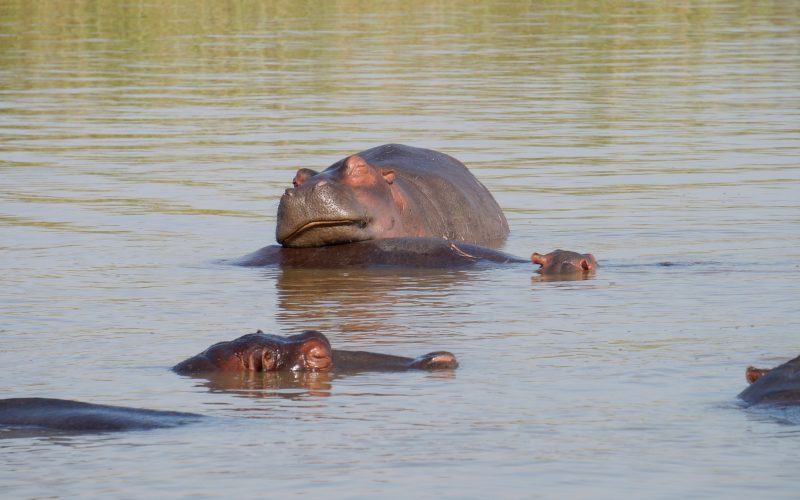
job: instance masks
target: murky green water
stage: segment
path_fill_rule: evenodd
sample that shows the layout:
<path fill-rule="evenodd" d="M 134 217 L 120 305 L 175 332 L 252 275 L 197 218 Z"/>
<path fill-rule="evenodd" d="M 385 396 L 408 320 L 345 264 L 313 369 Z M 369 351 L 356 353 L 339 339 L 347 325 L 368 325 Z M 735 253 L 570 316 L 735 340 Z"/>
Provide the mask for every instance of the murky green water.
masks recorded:
<path fill-rule="evenodd" d="M 744 410 L 735 403 L 747 364 L 771 366 L 800 353 L 800 49 L 800 9 L 795 2 L 471 2 L 25 1 L 0 1 L 0 389 L 4 397 L 40 396 L 204 413 L 208 421 L 178 429 L 120 434 L 0 440 L 0 486 L 7 497 L 277 496 L 390 497 L 796 497 L 800 413 Z M 542 282 L 529 270 L 305 272 L 231 267 L 215 263 L 273 242 L 277 201 L 298 167 L 324 167 L 348 154 L 391 141 L 438 149 L 463 160 L 497 197 L 513 229 L 505 250 L 523 256 L 560 247 L 595 253 L 603 266 L 592 281 Z M 346 377 L 249 378 L 236 387 L 173 375 L 167 367 L 217 342 L 259 329 L 284 335 L 316 327 L 338 346 L 413 355 L 444 348 L 455 352 L 463 366 L 453 374 L 364 374 Z"/>

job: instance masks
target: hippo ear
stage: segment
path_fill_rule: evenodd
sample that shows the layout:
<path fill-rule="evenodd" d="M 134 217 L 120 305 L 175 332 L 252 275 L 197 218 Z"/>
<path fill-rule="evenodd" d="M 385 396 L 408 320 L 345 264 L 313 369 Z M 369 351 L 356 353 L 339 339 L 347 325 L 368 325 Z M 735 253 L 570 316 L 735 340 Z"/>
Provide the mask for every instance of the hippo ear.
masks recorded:
<path fill-rule="evenodd" d="M 349 175 L 357 175 L 361 173 L 364 169 L 368 168 L 368 163 L 362 158 L 358 155 L 352 155 L 345 160 L 346 173 Z"/>
<path fill-rule="evenodd" d="M 395 179 L 395 171 L 392 169 L 381 169 L 381 174 L 386 182 L 389 184 L 393 183 Z"/>
<path fill-rule="evenodd" d="M 295 188 L 303 184 L 307 180 L 317 174 L 317 172 L 311 169 L 306 168 L 302 168 L 297 171 L 292 183 Z"/>
<path fill-rule="evenodd" d="M 591 270 L 591 265 L 586 258 L 582 258 L 580 262 L 580 268 L 585 271 L 587 271 Z"/>

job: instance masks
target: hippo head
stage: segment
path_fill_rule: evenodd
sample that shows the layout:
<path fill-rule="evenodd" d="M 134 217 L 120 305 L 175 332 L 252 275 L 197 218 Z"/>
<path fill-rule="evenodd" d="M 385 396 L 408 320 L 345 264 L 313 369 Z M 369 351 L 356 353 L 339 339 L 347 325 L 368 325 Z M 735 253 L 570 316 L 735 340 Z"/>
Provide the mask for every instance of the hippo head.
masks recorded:
<path fill-rule="evenodd" d="M 594 256 L 590 253 L 584 254 L 558 249 L 545 255 L 537 253 L 532 254 L 531 259 L 533 263 L 541 266 L 538 271 L 542 274 L 561 275 L 588 273 L 595 270 L 597 266 L 597 262 Z"/>
<path fill-rule="evenodd" d="M 795 358 L 772 369 L 763 369 L 748 367 L 746 371 L 746 377 L 750 385 L 737 396 L 749 404 L 796 405 L 800 405 L 800 356 Z"/>
<path fill-rule="evenodd" d="M 259 330 L 257 333 L 245 335 L 234 340 L 214 344 L 203 352 L 176 365 L 173 369 L 179 373 L 192 373 L 216 371 L 255 371 L 262 372 L 285 371 L 329 371 L 333 365 L 331 347 L 327 338 L 319 332 L 310 330 L 297 335 L 285 337 L 265 334 Z"/>
<path fill-rule="evenodd" d="M 320 173 L 307 169 L 300 169 L 293 180 L 294 187 L 286 190 L 280 201 L 277 218 L 276 240 L 282 245 L 288 247 L 309 247 L 361 241 L 382 237 L 403 236 L 400 214 L 403 203 L 401 194 L 394 184 L 395 176 L 394 170 L 372 166 L 358 155 L 353 155 L 337 163 Z"/>

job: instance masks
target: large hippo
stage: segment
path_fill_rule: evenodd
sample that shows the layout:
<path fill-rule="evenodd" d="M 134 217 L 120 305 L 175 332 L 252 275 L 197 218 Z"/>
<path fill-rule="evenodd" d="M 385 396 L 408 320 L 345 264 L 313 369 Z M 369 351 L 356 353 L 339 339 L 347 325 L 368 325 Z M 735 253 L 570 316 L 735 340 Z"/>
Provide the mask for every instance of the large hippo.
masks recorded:
<path fill-rule="evenodd" d="M 340 160 L 321 172 L 300 168 L 293 181 L 294 187 L 286 190 L 280 201 L 277 218 L 276 240 L 285 247 L 313 247 L 394 237 L 435 237 L 494 247 L 504 242 L 509 230 L 505 216 L 490 192 L 455 158 L 436 151 L 397 144 L 388 144 L 367 150 Z"/>
<path fill-rule="evenodd" d="M 202 417 L 196 414 L 153 410 L 94 404 L 69 400 L 45 398 L 12 398 L 0 400 L 0 426 L 8 427 L 37 428 L 75 432 L 100 432 L 153 429 L 175 426 L 196 421 Z"/>
<path fill-rule="evenodd" d="M 297 335 L 285 337 L 266 334 L 259 330 L 255 333 L 242 336 L 234 340 L 216 343 L 204 351 L 174 366 L 173 370 L 182 375 L 213 372 L 255 371 L 260 372 L 283 371 L 337 372 L 371 370 L 385 371 L 426 370 L 455 369 L 458 365 L 455 355 L 444 351 L 432 352 L 416 358 L 412 358 L 358 351 L 333 350 L 326 336 L 317 331 L 309 330 Z"/>
<path fill-rule="evenodd" d="M 746 378 L 750 385 L 737 396 L 748 404 L 761 404 L 794 405 L 800 404 L 800 356 L 791 360 L 772 369 L 760 369 L 748 366 L 746 373 Z"/>

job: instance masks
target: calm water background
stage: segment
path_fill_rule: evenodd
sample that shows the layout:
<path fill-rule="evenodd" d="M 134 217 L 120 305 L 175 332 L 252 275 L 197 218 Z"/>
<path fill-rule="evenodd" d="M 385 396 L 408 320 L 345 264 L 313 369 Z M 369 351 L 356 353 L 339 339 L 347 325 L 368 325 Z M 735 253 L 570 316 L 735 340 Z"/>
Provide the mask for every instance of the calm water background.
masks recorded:
<path fill-rule="evenodd" d="M 0 439 L 0 483 L 5 497 L 76 496 L 142 497 L 326 495 L 336 497 L 617 497 L 796 497 L 800 464 L 800 413 L 744 410 L 735 403 L 747 364 L 771 366 L 800 353 L 800 6 L 795 2 L 724 1 L 690 2 L 420 2 L 6 1 L 0 1 L 0 385 L 3 397 L 41 396 L 202 413 L 212 418 L 184 428 L 110 435 Z M 390 141 L 438 149 L 462 159 L 501 202 L 513 231 L 504 250 L 523 256 L 560 247 L 596 253 L 603 266 L 591 281 L 543 282 L 528 267 L 463 271 L 288 271 L 231 267 L 217 263 L 273 242 L 277 201 L 299 167 L 322 168 L 347 155 Z M 448 348 L 463 362 L 455 373 L 365 374 L 347 377 L 249 377 L 236 384 L 177 377 L 167 367 L 213 343 L 259 329 L 284 334 L 320 328 L 336 346 L 411 355 Z"/>

